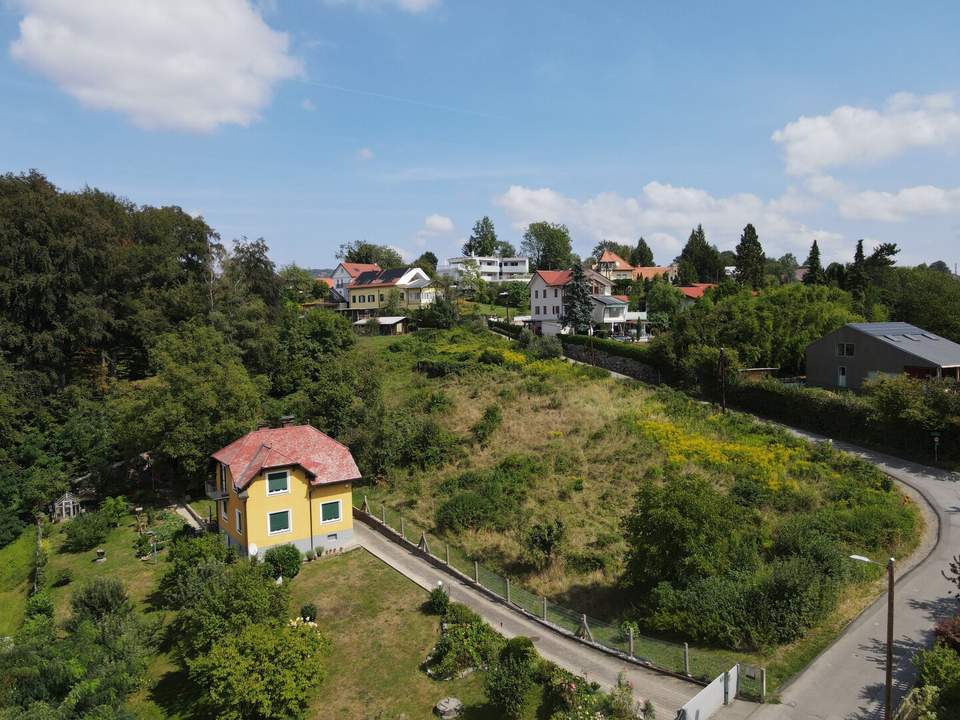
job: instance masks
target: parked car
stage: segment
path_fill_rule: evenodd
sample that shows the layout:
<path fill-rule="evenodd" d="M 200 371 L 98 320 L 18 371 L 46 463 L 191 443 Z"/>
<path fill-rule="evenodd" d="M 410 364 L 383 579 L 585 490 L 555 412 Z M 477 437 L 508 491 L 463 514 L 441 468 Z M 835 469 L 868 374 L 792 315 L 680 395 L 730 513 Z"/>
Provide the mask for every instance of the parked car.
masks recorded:
<path fill-rule="evenodd" d="M 634 338 L 630 336 L 626 335 L 615 335 L 611 337 L 614 340 L 624 342 L 633 342 Z"/>

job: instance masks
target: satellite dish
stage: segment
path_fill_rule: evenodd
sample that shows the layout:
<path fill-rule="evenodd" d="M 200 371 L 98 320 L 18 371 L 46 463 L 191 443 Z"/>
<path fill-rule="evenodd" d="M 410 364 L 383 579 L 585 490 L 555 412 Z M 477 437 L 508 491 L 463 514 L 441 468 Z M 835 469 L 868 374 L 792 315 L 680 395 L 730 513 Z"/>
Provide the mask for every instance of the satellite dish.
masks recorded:
<path fill-rule="evenodd" d="M 250 543 L 248 547 L 248 556 L 252 557 L 257 555 L 258 551 L 258 546 L 254 543 Z"/>

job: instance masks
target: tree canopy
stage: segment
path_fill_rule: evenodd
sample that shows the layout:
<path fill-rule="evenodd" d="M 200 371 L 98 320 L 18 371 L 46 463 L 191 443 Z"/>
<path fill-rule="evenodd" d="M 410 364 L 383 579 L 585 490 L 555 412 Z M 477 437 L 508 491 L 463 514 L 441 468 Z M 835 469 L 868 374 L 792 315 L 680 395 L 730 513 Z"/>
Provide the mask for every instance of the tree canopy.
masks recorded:
<path fill-rule="evenodd" d="M 564 289 L 563 299 L 565 320 L 570 325 L 579 333 L 585 333 L 591 327 L 592 305 L 589 283 L 587 281 L 583 268 L 580 264 L 574 264 L 571 269 L 571 280 Z"/>
<path fill-rule="evenodd" d="M 638 241 L 637 245 L 630 253 L 628 261 L 635 267 L 651 267 L 655 265 L 653 252 L 643 237 L 641 236 Z"/>
<path fill-rule="evenodd" d="M 571 261 L 572 245 L 570 234 L 565 225 L 543 222 L 531 223 L 523 237 L 521 249 L 524 254 L 530 258 L 531 270 L 541 270 L 560 269 L 569 267 Z"/>
<path fill-rule="evenodd" d="M 380 245 L 361 240 L 357 240 L 352 242 L 341 244 L 336 254 L 336 258 L 345 262 L 367 264 L 377 264 L 384 270 L 405 266 L 403 260 L 399 252 L 392 248 L 384 245 Z"/>
<path fill-rule="evenodd" d="M 700 224 L 691 233 L 677 261 L 681 266 L 681 275 L 685 274 L 694 276 L 681 279 L 682 281 L 712 283 L 718 282 L 723 270 L 719 252 L 716 247 L 708 243 L 705 233 Z"/>
<path fill-rule="evenodd" d="M 754 289 L 763 287 L 765 280 L 765 267 L 766 259 L 756 231 L 752 224 L 747 224 L 744 229 L 736 249 L 736 276 L 738 281 Z"/>
<path fill-rule="evenodd" d="M 498 241 L 492 220 L 487 215 L 476 222 L 470 235 L 462 249 L 463 255 L 482 256 L 491 256 L 496 254 Z"/>

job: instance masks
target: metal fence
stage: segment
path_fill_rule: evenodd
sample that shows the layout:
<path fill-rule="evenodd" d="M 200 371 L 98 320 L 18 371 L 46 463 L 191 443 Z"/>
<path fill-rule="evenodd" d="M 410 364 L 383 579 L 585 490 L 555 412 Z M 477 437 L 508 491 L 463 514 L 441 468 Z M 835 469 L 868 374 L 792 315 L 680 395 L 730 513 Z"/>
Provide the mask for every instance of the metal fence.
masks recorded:
<path fill-rule="evenodd" d="M 687 644 L 642 635 L 610 622 L 595 618 L 558 604 L 531 592 L 516 582 L 469 557 L 460 549 L 445 542 L 422 526 L 383 504 L 371 506 L 364 495 L 362 506 L 354 508 L 356 514 L 381 525 L 448 568 L 462 576 L 463 580 L 478 585 L 521 612 L 556 629 L 655 668 L 690 677 L 706 683 L 729 668 L 730 659 L 690 650 Z M 761 700 L 760 681 L 741 676 L 740 696 Z"/>

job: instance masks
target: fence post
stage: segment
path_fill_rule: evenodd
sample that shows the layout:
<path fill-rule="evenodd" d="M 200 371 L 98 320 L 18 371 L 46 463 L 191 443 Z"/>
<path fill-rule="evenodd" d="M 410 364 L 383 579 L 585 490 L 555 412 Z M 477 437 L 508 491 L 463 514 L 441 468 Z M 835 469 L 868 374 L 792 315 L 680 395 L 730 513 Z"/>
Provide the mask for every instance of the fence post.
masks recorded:
<path fill-rule="evenodd" d="M 729 672 L 724 670 L 723 677 L 723 702 L 724 706 L 729 705 L 730 700 L 729 695 Z"/>
<path fill-rule="evenodd" d="M 505 598 L 507 603 L 510 604 L 511 601 L 510 584 L 509 578 L 505 578 Z"/>
<path fill-rule="evenodd" d="M 577 632 L 577 636 L 583 639 L 586 639 L 592 642 L 594 641 L 592 633 L 587 622 L 587 618 L 585 614 L 581 614 L 580 626 Z"/>
<path fill-rule="evenodd" d="M 420 540 L 418 544 L 418 548 L 422 551 L 429 555 L 431 554 L 429 548 L 428 541 L 426 536 L 425 531 L 422 531 Z"/>
<path fill-rule="evenodd" d="M 547 619 L 547 598 L 544 596 L 542 599 L 542 618 L 545 622 Z"/>
<path fill-rule="evenodd" d="M 479 563 L 476 559 L 474 562 L 474 580 L 477 585 L 480 585 L 479 576 Z"/>
<path fill-rule="evenodd" d="M 370 509 L 367 496 L 368 495 L 364 494 L 363 499 L 363 504 L 362 508 L 363 512 L 367 514 L 368 516 L 370 513 Z"/>
<path fill-rule="evenodd" d="M 384 526 L 387 526 L 385 504 L 381 504 L 381 521 Z"/>
<path fill-rule="evenodd" d="M 404 519 L 401 515 L 400 520 L 400 532 L 401 538 L 405 540 L 405 532 Z"/>
<path fill-rule="evenodd" d="M 760 682 L 760 697 L 761 703 L 765 702 L 766 690 L 766 671 L 764 667 L 759 668 Z"/>
<path fill-rule="evenodd" d="M 449 543 L 445 544 L 445 561 L 446 565 L 450 566 L 450 556 Z"/>
<path fill-rule="evenodd" d="M 634 631 L 632 627 L 629 627 L 629 655 L 631 658 L 634 657 Z"/>
<path fill-rule="evenodd" d="M 688 676 L 690 676 L 689 651 L 688 643 L 684 641 L 683 649 L 684 673 Z"/>

